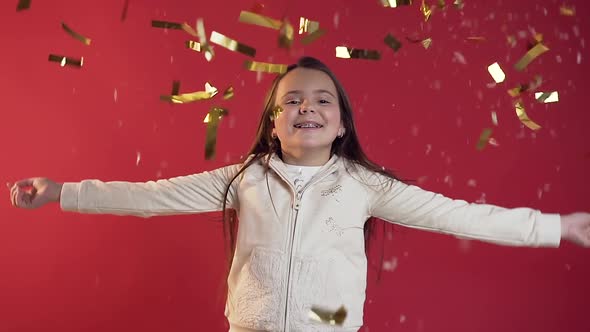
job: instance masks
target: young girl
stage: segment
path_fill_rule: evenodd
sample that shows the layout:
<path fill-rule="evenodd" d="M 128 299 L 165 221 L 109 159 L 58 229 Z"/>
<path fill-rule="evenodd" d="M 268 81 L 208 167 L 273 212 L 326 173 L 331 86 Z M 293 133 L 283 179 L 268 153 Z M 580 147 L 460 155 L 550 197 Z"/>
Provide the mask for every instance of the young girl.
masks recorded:
<path fill-rule="evenodd" d="M 578 213 L 562 216 L 525 208 L 508 209 L 492 205 L 474 204 L 448 198 L 404 183 L 367 159 L 358 141 L 349 100 L 342 86 L 331 71 L 316 59 L 305 57 L 276 78 L 269 92 L 253 146 L 245 162 L 202 173 L 145 183 L 85 181 L 59 184 L 45 178 L 34 178 L 18 181 L 11 188 L 12 205 L 24 208 L 37 208 L 49 202 L 59 202 L 62 210 L 89 213 L 147 216 L 223 211 L 224 229 L 229 242 L 231 268 L 229 272 L 226 314 L 232 331 L 357 331 L 363 324 L 367 263 L 365 252 L 365 232 L 368 218 L 374 217 L 401 225 L 506 245 L 538 247 L 558 247 L 562 238 L 586 247 L 590 246 L 590 213 Z M 343 306 L 348 313 L 341 326 L 316 324 L 309 319 L 310 308 L 315 306 L 334 312 Z"/>

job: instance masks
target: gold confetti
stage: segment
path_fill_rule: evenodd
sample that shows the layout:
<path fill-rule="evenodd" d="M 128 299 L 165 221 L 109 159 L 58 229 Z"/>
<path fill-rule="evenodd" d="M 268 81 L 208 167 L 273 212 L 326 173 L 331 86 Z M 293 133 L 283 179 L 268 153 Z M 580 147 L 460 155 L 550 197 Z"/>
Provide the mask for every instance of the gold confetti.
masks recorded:
<path fill-rule="evenodd" d="M 516 70 L 521 71 L 525 69 L 535 58 L 549 50 L 546 46 L 540 43 L 538 43 L 525 54 L 514 66 Z"/>
<path fill-rule="evenodd" d="M 63 29 L 71 36 L 76 39 L 80 41 L 86 45 L 90 45 L 91 41 L 91 39 L 84 36 L 74 31 L 64 23 L 62 22 L 61 24 Z"/>
<path fill-rule="evenodd" d="M 257 51 L 253 48 L 244 44 L 242 44 L 235 40 L 225 36 L 215 31 L 213 31 L 210 38 L 211 42 L 219 45 L 229 50 L 241 53 L 249 56 L 254 57 Z"/>
<path fill-rule="evenodd" d="M 564 16 L 574 16 L 575 14 L 575 9 L 572 7 L 568 7 L 564 5 L 563 4 L 560 8 L 560 14 Z"/>
<path fill-rule="evenodd" d="M 299 34 L 301 34 L 305 33 L 309 34 L 313 33 L 319 29 L 319 22 L 310 20 L 306 18 L 300 16 Z"/>
<path fill-rule="evenodd" d="M 425 0 L 422 0 L 421 7 L 420 5 L 420 10 L 424 17 L 425 23 L 429 19 L 432 13 L 431 7 L 426 4 Z"/>
<path fill-rule="evenodd" d="M 446 7 L 446 5 L 445 0 L 439 0 L 437 1 L 439 9 L 445 9 Z"/>
<path fill-rule="evenodd" d="M 427 49 L 431 46 L 432 42 L 432 39 L 431 38 L 427 38 L 423 40 L 422 39 L 421 43 L 424 48 Z"/>
<path fill-rule="evenodd" d="M 31 0 L 19 0 L 16 10 L 19 11 L 26 10 L 30 8 L 30 6 Z"/>
<path fill-rule="evenodd" d="M 394 8 L 404 5 L 410 5 L 412 4 L 412 0 L 381 0 L 382 5 L 385 7 Z"/>
<path fill-rule="evenodd" d="M 316 40 L 325 34 L 326 30 L 322 29 L 323 28 L 318 28 L 318 29 L 302 38 L 301 41 L 302 44 L 307 45 Z"/>
<path fill-rule="evenodd" d="M 189 103 L 202 100 L 210 99 L 214 97 L 218 92 L 217 88 L 213 87 L 207 82 L 205 86 L 206 91 L 199 91 L 190 93 L 174 95 L 166 95 L 160 96 L 160 100 L 167 101 L 174 103 L 182 104 Z"/>
<path fill-rule="evenodd" d="M 245 68 L 251 71 L 263 72 L 268 73 L 276 73 L 281 74 L 286 72 L 288 65 L 286 64 L 275 64 L 271 63 L 259 62 L 248 60 L 246 60 L 244 64 Z"/>
<path fill-rule="evenodd" d="M 48 60 L 51 62 L 58 62 L 63 67 L 67 65 L 79 68 L 83 66 L 83 56 L 79 59 L 58 55 L 50 54 Z"/>
<path fill-rule="evenodd" d="M 396 52 L 401 48 L 402 44 L 399 40 L 396 39 L 393 35 L 389 34 L 385 37 L 384 41 L 386 45 L 390 47 Z"/>
<path fill-rule="evenodd" d="M 206 135 L 205 146 L 205 159 L 208 160 L 214 158 L 216 151 L 217 131 L 219 123 L 222 117 L 229 112 L 225 109 L 217 107 L 212 107 L 207 115 L 204 120 L 204 123 L 207 123 Z"/>
<path fill-rule="evenodd" d="M 522 124 L 523 124 L 532 130 L 537 130 L 542 128 L 542 127 L 530 119 L 526 113 L 526 112 L 520 101 L 518 101 L 515 105 L 515 107 L 516 113 Z"/>
<path fill-rule="evenodd" d="M 348 48 L 344 46 L 336 46 L 336 57 L 340 58 L 353 59 L 358 59 L 379 60 L 380 58 L 380 53 L 375 50 L 368 50 L 360 49 Z"/>
<path fill-rule="evenodd" d="M 265 16 L 255 13 L 247 11 L 241 11 L 238 22 L 245 23 L 278 30 L 282 27 L 282 21 L 278 20 Z"/>
<path fill-rule="evenodd" d="M 478 142 L 476 146 L 476 150 L 480 151 L 484 149 L 488 142 L 492 134 L 493 130 L 489 128 L 485 128 L 480 135 Z"/>
<path fill-rule="evenodd" d="M 172 85 L 171 95 L 178 95 L 180 92 L 180 81 L 175 80 L 174 82 L 173 80 L 173 87 Z"/>
<path fill-rule="evenodd" d="M 506 76 L 505 75 L 505 74 L 497 62 L 493 63 L 493 64 L 488 66 L 488 71 L 496 83 L 500 83 L 504 81 Z"/>
<path fill-rule="evenodd" d="M 533 81 L 529 82 L 531 83 L 521 84 L 514 88 L 508 90 L 508 94 L 512 96 L 512 97 L 516 97 L 520 95 L 522 93 L 530 90 L 534 90 L 541 86 L 542 82 L 542 76 L 538 75 L 536 75 Z"/>
<path fill-rule="evenodd" d="M 454 7 L 459 10 L 463 9 L 464 5 L 464 4 L 463 0 L 455 0 L 453 3 Z"/>
<path fill-rule="evenodd" d="M 279 41 L 279 47 L 285 48 L 289 49 L 291 47 L 294 37 L 294 29 L 292 25 L 286 20 L 285 20 L 282 25 L 280 30 Z"/>
<path fill-rule="evenodd" d="M 558 102 L 559 98 L 558 91 L 554 91 L 550 92 L 536 92 L 535 95 L 535 99 L 540 102 L 543 103 L 547 103 Z"/>
<path fill-rule="evenodd" d="M 130 0 L 125 0 L 121 16 L 121 21 L 125 21 L 125 20 L 127 16 L 129 1 Z"/>
<path fill-rule="evenodd" d="M 317 322 L 330 325 L 334 325 L 341 326 L 345 320 L 347 315 L 347 312 L 343 305 L 336 311 L 330 311 L 318 308 L 319 307 L 312 307 L 309 313 L 309 318 L 314 321 Z"/>
<path fill-rule="evenodd" d="M 201 45 L 200 43 L 195 41 L 190 40 L 186 42 L 186 44 L 187 48 L 191 49 L 197 52 L 201 52 Z"/>
<path fill-rule="evenodd" d="M 507 42 L 509 46 L 514 47 L 516 46 L 517 42 L 516 37 L 512 35 L 508 36 L 507 37 Z"/>
<path fill-rule="evenodd" d="M 173 22 L 164 21 L 152 20 L 151 22 L 151 26 L 156 28 L 173 29 L 179 30 L 183 30 L 183 25 L 179 23 Z"/>
<path fill-rule="evenodd" d="M 201 48 L 204 52 L 205 57 L 207 61 L 211 61 L 215 55 L 213 49 L 208 43 L 204 26 L 204 22 L 202 18 L 198 18 L 196 23 L 197 33 L 201 47 Z"/>
<path fill-rule="evenodd" d="M 228 100 L 234 97 L 234 90 L 232 86 L 230 86 L 224 91 L 223 95 L 223 99 L 225 100 Z"/>
<path fill-rule="evenodd" d="M 284 110 L 278 105 L 273 108 L 272 113 L 270 116 L 271 120 L 272 121 L 276 120 L 282 113 Z"/>

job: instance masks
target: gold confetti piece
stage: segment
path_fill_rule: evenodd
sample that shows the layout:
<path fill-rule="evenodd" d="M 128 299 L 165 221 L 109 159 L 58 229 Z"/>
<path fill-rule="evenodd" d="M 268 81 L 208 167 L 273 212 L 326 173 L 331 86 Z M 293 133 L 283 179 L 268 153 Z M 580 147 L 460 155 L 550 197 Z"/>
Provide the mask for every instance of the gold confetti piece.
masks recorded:
<path fill-rule="evenodd" d="M 282 27 L 282 21 L 278 20 L 265 16 L 255 13 L 247 11 L 241 11 L 238 22 L 245 23 L 278 30 Z"/>
<path fill-rule="evenodd" d="M 508 90 L 508 94 L 512 96 L 512 97 L 516 97 L 520 95 L 522 93 L 530 90 L 534 90 L 541 86 L 542 82 L 542 76 L 538 75 L 536 75 L 533 81 L 529 82 L 531 83 L 521 84 L 514 88 Z"/>
<path fill-rule="evenodd" d="M 423 40 L 422 39 L 421 43 L 424 48 L 427 49 L 431 46 L 432 42 L 432 39 L 431 38 L 427 38 Z"/>
<path fill-rule="evenodd" d="M 83 56 L 79 59 L 58 55 L 50 54 L 48 60 L 51 62 L 58 62 L 63 67 L 67 65 L 79 68 L 83 66 Z"/>
<path fill-rule="evenodd" d="M 219 45 L 232 51 L 238 52 L 249 56 L 254 57 L 256 53 L 255 49 L 249 46 L 240 43 L 235 40 L 225 36 L 215 31 L 213 31 L 210 38 L 211 42 Z"/>
<path fill-rule="evenodd" d="M 232 86 L 230 86 L 224 91 L 223 95 L 223 99 L 225 100 L 228 100 L 234 97 L 234 90 Z"/>
<path fill-rule="evenodd" d="M 64 23 L 62 22 L 61 24 L 63 29 L 71 36 L 76 39 L 80 41 L 86 45 L 90 45 L 91 41 L 91 39 L 84 36 L 74 31 Z"/>
<path fill-rule="evenodd" d="M 195 41 L 190 40 L 186 42 L 186 44 L 187 48 L 191 49 L 197 52 L 201 52 L 201 45 L 200 43 Z"/>
<path fill-rule="evenodd" d="M 381 0 L 382 5 L 385 7 L 394 8 L 404 5 L 410 5 L 412 4 L 412 0 Z"/>
<path fill-rule="evenodd" d="M 214 53 L 213 48 L 209 45 L 206 37 L 206 33 L 204 27 L 204 22 L 202 18 L 198 18 L 197 21 L 196 27 L 197 29 L 197 33 L 201 47 L 201 48 L 204 52 L 205 57 L 207 61 L 211 61 L 214 57 Z"/>
<path fill-rule="evenodd" d="M 514 47 L 516 46 L 517 42 L 516 37 L 512 35 L 508 36 L 507 37 L 507 42 L 509 46 Z"/>
<path fill-rule="evenodd" d="M 564 5 L 563 4 L 560 8 L 560 14 L 564 16 L 574 16 L 575 14 L 575 9 L 572 7 L 568 7 Z"/>
<path fill-rule="evenodd" d="M 344 46 L 336 46 L 336 57 L 340 58 L 353 59 L 359 59 L 378 60 L 380 59 L 380 55 L 379 51 L 374 50 L 370 50 L 358 49 L 348 48 Z"/>
<path fill-rule="evenodd" d="M 492 134 L 493 130 L 489 128 L 485 128 L 480 135 L 478 142 L 476 146 L 476 150 L 480 151 L 484 149 L 488 142 Z"/>
<path fill-rule="evenodd" d="M 270 116 L 271 120 L 272 121 L 276 120 L 282 113 L 284 110 L 278 105 L 273 108 L 272 113 Z"/>
<path fill-rule="evenodd" d="M 498 122 L 497 115 L 495 111 L 492 111 L 491 114 L 492 119 L 492 123 L 496 126 L 498 126 Z"/>
<path fill-rule="evenodd" d="M 330 325 L 334 325 L 341 326 L 346 318 L 347 312 L 343 305 L 336 311 L 330 311 L 326 310 L 316 307 L 312 307 L 309 313 L 309 318 L 314 321 L 317 322 Z"/>
<path fill-rule="evenodd" d="M 300 16 L 299 34 L 301 34 L 305 33 L 309 34 L 313 33 L 319 29 L 319 22 L 310 20 L 306 18 Z"/>
<path fill-rule="evenodd" d="M 432 13 L 431 7 L 426 4 L 425 0 L 422 0 L 421 7 L 420 5 L 420 10 L 424 17 L 425 23 L 429 19 Z"/>
<path fill-rule="evenodd" d="M 536 92 L 535 95 L 535 99 L 540 102 L 543 103 L 547 103 L 558 102 L 559 98 L 558 91 L 554 91 L 550 92 Z"/>
<path fill-rule="evenodd" d="M 121 17 L 121 21 L 125 21 L 125 18 L 126 20 L 128 10 L 129 0 L 125 0 Z"/>
<path fill-rule="evenodd" d="M 445 9 L 446 7 L 446 5 L 445 0 L 439 0 L 437 1 L 439 9 Z"/>
<path fill-rule="evenodd" d="M 459 10 L 463 9 L 464 5 L 464 4 L 463 0 L 455 0 L 453 3 L 454 7 Z"/>
<path fill-rule="evenodd" d="M 469 36 L 471 37 L 466 37 L 466 40 L 470 41 L 474 41 L 481 42 L 486 40 L 486 38 L 481 36 Z"/>
<path fill-rule="evenodd" d="M 392 49 L 396 52 L 401 48 L 402 44 L 399 40 L 396 39 L 393 35 L 389 34 L 384 39 L 385 44 L 392 48 Z"/>
<path fill-rule="evenodd" d="M 326 30 L 322 29 L 323 28 L 318 28 L 318 29 L 311 33 L 307 35 L 300 40 L 302 44 L 307 45 L 311 43 L 319 38 L 325 34 Z"/>
<path fill-rule="evenodd" d="M 515 105 L 516 114 L 522 123 L 523 124 L 532 130 L 537 130 L 542 128 L 541 126 L 537 124 L 529 118 L 525 110 L 520 101 L 518 101 Z"/>
<path fill-rule="evenodd" d="M 181 29 L 190 35 L 197 38 L 199 37 L 197 31 L 191 27 L 188 23 L 185 22 L 181 24 Z"/>
<path fill-rule="evenodd" d="M 16 10 L 19 11 L 26 10 L 30 8 L 30 6 L 31 0 L 19 0 Z"/>
<path fill-rule="evenodd" d="M 517 97 L 518 96 L 524 91 L 522 86 L 520 86 L 507 90 L 508 94 L 513 97 Z"/>
<path fill-rule="evenodd" d="M 246 60 L 244 64 L 245 68 L 251 71 L 255 71 L 269 73 L 276 73 L 281 74 L 286 72 L 288 65 L 284 64 L 275 64 L 271 63 L 259 62 L 248 60 Z"/>
<path fill-rule="evenodd" d="M 229 112 L 225 109 L 217 107 L 212 107 L 207 115 L 204 120 L 205 123 L 207 123 L 206 135 L 205 146 L 205 159 L 208 160 L 214 158 L 216 151 L 217 131 L 219 123 L 222 117 Z"/>
<path fill-rule="evenodd" d="M 488 71 L 496 83 L 500 83 L 504 81 L 506 76 L 505 75 L 505 74 L 497 62 L 493 63 L 493 64 L 488 66 Z"/>
<path fill-rule="evenodd" d="M 205 86 L 206 91 L 199 91 L 190 93 L 174 95 L 164 95 L 160 97 L 161 100 L 181 104 L 189 103 L 202 100 L 210 99 L 214 97 L 218 92 L 217 88 L 213 87 L 207 82 Z"/>
<path fill-rule="evenodd" d="M 173 87 L 172 85 L 171 95 L 178 95 L 180 92 L 180 81 L 175 80 L 174 82 L 173 80 Z"/>
<path fill-rule="evenodd" d="M 540 43 L 538 43 L 525 54 L 514 66 L 516 70 L 521 71 L 525 69 L 535 58 L 549 50 L 546 46 Z"/>
<path fill-rule="evenodd" d="M 183 30 L 183 24 L 178 23 L 174 22 L 160 21 L 156 20 L 152 20 L 151 23 L 152 27 L 159 28 L 170 29 Z"/>
<path fill-rule="evenodd" d="M 279 47 L 285 48 L 289 49 L 291 47 L 294 37 L 294 29 L 292 25 L 286 20 L 285 20 L 282 25 L 280 30 L 279 41 Z"/>

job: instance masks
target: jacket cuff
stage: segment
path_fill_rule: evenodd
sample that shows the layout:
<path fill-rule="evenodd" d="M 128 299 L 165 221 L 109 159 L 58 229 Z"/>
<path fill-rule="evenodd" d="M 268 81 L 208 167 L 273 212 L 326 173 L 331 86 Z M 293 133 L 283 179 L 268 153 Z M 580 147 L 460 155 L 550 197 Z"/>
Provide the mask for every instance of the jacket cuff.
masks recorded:
<path fill-rule="evenodd" d="M 79 210 L 78 205 L 78 199 L 80 187 L 80 183 L 71 183 L 65 182 L 67 183 L 63 183 L 60 199 L 60 208 L 64 211 L 72 211 L 76 212 Z"/>
<path fill-rule="evenodd" d="M 540 214 L 536 220 L 536 224 L 538 232 L 539 245 L 546 247 L 559 247 L 561 238 L 561 218 L 560 214 Z"/>

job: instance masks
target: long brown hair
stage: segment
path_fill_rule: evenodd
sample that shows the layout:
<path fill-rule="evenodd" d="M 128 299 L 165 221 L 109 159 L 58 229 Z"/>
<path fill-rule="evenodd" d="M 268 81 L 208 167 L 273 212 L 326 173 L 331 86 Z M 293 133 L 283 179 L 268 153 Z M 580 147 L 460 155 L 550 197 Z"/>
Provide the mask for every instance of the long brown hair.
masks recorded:
<path fill-rule="evenodd" d="M 246 158 L 250 157 L 227 185 L 224 195 L 222 215 L 224 235 L 228 261 L 228 268 L 231 268 L 236 242 L 238 220 L 235 210 L 226 208 L 227 197 L 232 183 L 250 166 L 264 157 L 275 153 L 282 157 L 279 138 L 272 137 L 273 119 L 275 108 L 276 90 L 281 79 L 291 71 L 297 68 L 315 69 L 326 73 L 332 80 L 338 93 L 341 117 L 345 130 L 344 135 L 335 139 L 332 144 L 331 153 L 347 160 L 353 165 L 357 165 L 383 175 L 388 178 L 398 180 L 392 172 L 371 161 L 364 152 L 358 139 L 353 119 L 352 108 L 348 97 L 342 85 L 331 70 L 323 63 L 313 57 L 301 57 L 297 63 L 289 66 L 286 72 L 277 76 L 274 80 L 271 87 L 266 96 L 264 110 L 261 116 L 254 143 L 246 155 Z M 365 240 L 365 252 L 369 254 L 368 242 L 375 232 L 375 218 L 370 218 L 365 224 L 364 230 Z M 386 223 L 381 223 L 385 232 Z M 380 261 L 383 262 L 383 249 Z M 381 269 L 381 263 L 379 269 L 379 276 Z"/>

